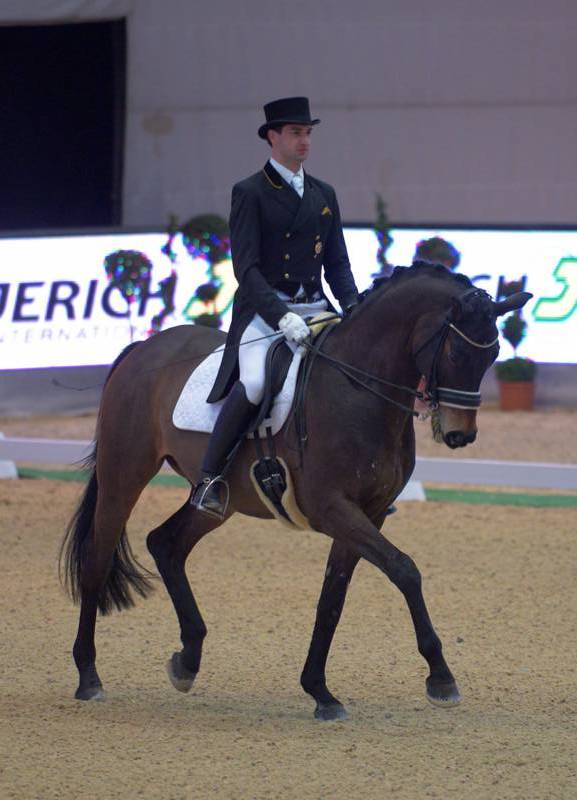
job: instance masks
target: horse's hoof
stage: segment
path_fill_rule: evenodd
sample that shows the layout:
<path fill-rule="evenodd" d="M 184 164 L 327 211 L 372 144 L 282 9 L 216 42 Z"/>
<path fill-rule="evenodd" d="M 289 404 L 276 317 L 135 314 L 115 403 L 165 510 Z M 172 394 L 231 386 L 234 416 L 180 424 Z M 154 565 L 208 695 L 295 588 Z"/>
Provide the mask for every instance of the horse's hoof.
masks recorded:
<path fill-rule="evenodd" d="M 437 707 L 450 708 L 459 705 L 461 701 L 461 696 L 455 681 L 440 683 L 434 683 L 428 678 L 426 682 L 426 696 L 429 702 Z"/>
<path fill-rule="evenodd" d="M 166 665 L 167 674 L 172 684 L 179 692 L 186 693 L 190 691 L 196 677 L 197 673 L 189 671 L 182 663 L 181 653 L 175 652 Z"/>
<path fill-rule="evenodd" d="M 343 705 L 339 703 L 323 704 L 318 703 L 314 713 L 315 719 L 322 721 L 330 721 L 343 720 L 348 717 L 348 713 Z"/>
<path fill-rule="evenodd" d="M 106 699 L 106 694 L 102 686 L 79 687 L 75 694 L 75 699 L 85 701 L 94 701 L 101 702 Z"/>

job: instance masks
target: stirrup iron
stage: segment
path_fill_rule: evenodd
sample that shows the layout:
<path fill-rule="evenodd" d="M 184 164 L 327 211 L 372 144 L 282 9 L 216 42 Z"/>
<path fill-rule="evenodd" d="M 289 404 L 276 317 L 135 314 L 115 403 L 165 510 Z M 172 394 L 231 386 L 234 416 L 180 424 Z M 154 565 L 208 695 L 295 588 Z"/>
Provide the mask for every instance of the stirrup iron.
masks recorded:
<path fill-rule="evenodd" d="M 190 503 L 197 510 L 220 520 L 225 518 L 229 502 L 230 493 L 228 484 L 221 474 L 211 477 L 207 477 L 197 484 L 193 492 Z"/>

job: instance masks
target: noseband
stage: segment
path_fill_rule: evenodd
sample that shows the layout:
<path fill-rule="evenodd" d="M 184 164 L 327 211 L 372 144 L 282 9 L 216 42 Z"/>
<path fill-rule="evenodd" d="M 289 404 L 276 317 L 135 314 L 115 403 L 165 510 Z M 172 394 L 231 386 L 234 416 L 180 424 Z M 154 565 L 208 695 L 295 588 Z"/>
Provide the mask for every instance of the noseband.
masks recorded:
<path fill-rule="evenodd" d="M 478 410 L 481 405 L 481 393 L 460 390 L 439 386 L 437 375 L 439 362 L 447 336 L 452 330 L 471 346 L 480 349 L 490 349 L 498 343 L 498 336 L 490 342 L 484 343 L 476 342 L 461 331 L 450 319 L 446 318 L 441 325 L 419 348 L 415 354 L 415 359 L 427 347 L 437 339 L 435 350 L 427 379 L 427 393 L 430 399 L 430 404 L 432 408 L 443 406 L 467 410 Z M 473 288 L 458 299 L 462 300 L 469 297 L 476 297 L 489 296 L 483 289 Z"/>

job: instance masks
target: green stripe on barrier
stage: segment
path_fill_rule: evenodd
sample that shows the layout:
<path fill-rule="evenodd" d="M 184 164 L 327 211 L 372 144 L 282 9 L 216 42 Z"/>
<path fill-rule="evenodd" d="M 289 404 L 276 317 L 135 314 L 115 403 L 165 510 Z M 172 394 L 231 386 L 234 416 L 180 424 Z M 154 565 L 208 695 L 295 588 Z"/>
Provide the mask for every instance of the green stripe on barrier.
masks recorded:
<path fill-rule="evenodd" d="M 64 470 L 48 470 L 29 468 L 18 468 L 18 473 L 19 477 L 36 479 L 40 478 L 73 482 L 86 482 L 88 479 L 88 473 L 82 471 Z M 190 487 L 190 483 L 180 476 L 173 474 L 159 474 L 152 479 L 151 483 L 157 485 Z"/>
<path fill-rule="evenodd" d="M 484 504 L 518 506 L 547 507 L 577 507 L 577 495 L 547 495 L 485 491 L 473 491 L 454 489 L 434 489 L 426 488 L 425 493 L 428 501 L 447 502 L 457 502 L 477 504 Z"/>
<path fill-rule="evenodd" d="M 456 502 L 478 504 L 542 507 L 577 507 L 577 495 L 547 495 L 485 491 L 478 490 L 472 491 L 457 489 L 443 489 L 425 488 L 426 497 L 428 501 L 439 502 Z M 77 482 L 86 482 L 88 476 L 86 472 L 69 470 L 47 470 L 28 468 L 19 468 L 18 473 L 21 478 L 41 478 Z M 184 487 L 189 487 L 190 483 L 180 476 L 172 474 L 158 474 L 150 483 L 157 485 Z"/>

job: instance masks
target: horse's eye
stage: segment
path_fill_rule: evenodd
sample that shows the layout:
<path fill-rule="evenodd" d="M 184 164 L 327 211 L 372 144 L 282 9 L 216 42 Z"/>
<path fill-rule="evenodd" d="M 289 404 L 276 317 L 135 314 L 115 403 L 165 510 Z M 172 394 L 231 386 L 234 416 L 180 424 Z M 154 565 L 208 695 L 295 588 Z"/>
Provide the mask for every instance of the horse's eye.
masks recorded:
<path fill-rule="evenodd" d="M 462 365 L 465 361 L 466 357 L 463 351 L 453 347 L 449 350 L 448 359 L 450 363 L 456 366 Z"/>

